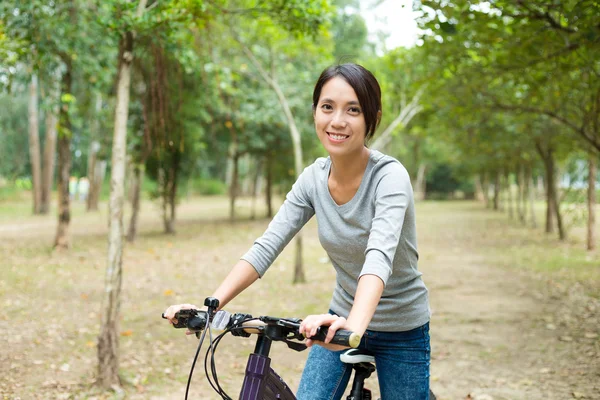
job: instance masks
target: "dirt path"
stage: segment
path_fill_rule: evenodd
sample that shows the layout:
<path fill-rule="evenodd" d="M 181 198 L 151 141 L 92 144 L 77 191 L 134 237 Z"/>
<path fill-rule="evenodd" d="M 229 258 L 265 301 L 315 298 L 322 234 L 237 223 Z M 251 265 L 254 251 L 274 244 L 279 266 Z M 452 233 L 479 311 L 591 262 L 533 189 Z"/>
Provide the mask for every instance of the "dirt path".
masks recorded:
<path fill-rule="evenodd" d="M 431 223 L 420 225 L 421 248 L 426 251 L 420 265 L 426 274 L 426 281 L 431 292 L 433 353 L 432 370 L 432 387 L 441 399 L 463 399 L 471 397 L 477 399 L 543 399 L 600 398 L 600 361 L 598 302 L 583 295 L 578 287 L 563 288 L 519 270 L 519 266 L 500 268 L 494 266 L 488 248 L 497 244 L 505 221 L 487 218 L 484 210 L 470 209 L 455 203 L 452 211 L 444 207 L 443 215 L 432 205 L 425 205 L 420 211 L 421 219 L 426 212 Z"/>
<path fill-rule="evenodd" d="M 506 222 L 471 203 L 424 203 L 418 205 L 420 266 L 431 295 L 432 319 L 432 387 L 440 399 L 528 399 L 600 399 L 600 303 L 584 294 L 579 285 L 566 285 L 523 270 L 522 266 L 503 266 L 498 255 L 526 237 L 526 231 L 507 232 Z M 0 281 L 0 347 L 11 350 L 0 352 L 0 393 L 7 399 L 113 399 L 88 387 L 95 370 L 95 341 L 98 330 L 105 258 L 105 215 L 81 216 L 74 224 L 74 249 L 66 254 L 54 254 L 46 250 L 54 232 L 52 220 L 26 219 L 0 227 L 2 275 Z M 228 267 L 266 227 L 267 220 L 230 224 L 223 221 L 227 214 L 226 203 L 218 199 L 181 204 L 177 236 L 167 237 L 160 235 L 160 222 L 147 206 L 138 241 L 126 249 L 121 331 L 121 365 L 128 399 L 182 399 L 190 360 L 197 343 L 164 326 L 156 314 L 167 304 L 188 301 L 193 294 L 209 292 L 226 273 Z M 229 308 L 232 312 L 253 310 L 268 315 L 302 316 L 326 307 L 334 278 L 332 268 L 323 262 L 324 252 L 319 246 L 313 221 L 305 230 L 305 261 L 310 282 L 291 288 L 293 252 L 286 250 L 263 279 L 238 298 Z M 233 338 L 220 349 L 219 362 L 223 383 L 235 394 L 251 344 Z M 274 362 L 291 387 L 296 388 L 306 355 L 276 347 Z M 192 387 L 193 398 L 216 399 L 198 369 Z"/>

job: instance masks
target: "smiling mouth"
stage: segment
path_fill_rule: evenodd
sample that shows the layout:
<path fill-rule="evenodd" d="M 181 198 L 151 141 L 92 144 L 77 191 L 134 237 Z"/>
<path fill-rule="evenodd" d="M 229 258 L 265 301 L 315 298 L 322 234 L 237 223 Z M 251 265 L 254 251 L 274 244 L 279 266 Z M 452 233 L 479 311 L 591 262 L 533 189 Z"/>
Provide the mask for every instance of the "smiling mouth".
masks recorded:
<path fill-rule="evenodd" d="M 327 132 L 327 135 L 332 139 L 336 141 L 341 141 L 346 139 L 349 138 L 349 135 L 345 135 L 341 134 Z"/>

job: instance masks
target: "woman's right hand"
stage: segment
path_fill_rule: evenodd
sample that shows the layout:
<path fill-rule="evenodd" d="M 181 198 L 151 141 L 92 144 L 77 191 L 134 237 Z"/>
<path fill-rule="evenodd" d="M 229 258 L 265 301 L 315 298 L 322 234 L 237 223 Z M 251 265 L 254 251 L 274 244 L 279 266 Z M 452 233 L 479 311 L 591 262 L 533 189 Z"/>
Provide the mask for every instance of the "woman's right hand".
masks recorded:
<path fill-rule="evenodd" d="M 172 305 L 166 309 L 164 313 L 163 312 L 164 317 L 168 320 L 170 324 L 175 324 L 178 322 L 175 316 L 179 311 L 186 309 L 194 309 L 198 310 L 200 308 L 191 304 L 180 304 L 178 305 Z M 188 330 L 186 330 L 186 335 L 190 335 L 195 333 Z"/>

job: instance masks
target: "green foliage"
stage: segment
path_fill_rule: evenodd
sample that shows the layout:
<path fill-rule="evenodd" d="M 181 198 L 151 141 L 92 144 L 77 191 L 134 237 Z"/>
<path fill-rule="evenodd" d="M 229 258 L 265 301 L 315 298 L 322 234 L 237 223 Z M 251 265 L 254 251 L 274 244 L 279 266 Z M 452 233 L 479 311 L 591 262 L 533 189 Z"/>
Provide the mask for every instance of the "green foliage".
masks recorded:
<path fill-rule="evenodd" d="M 427 180 L 427 198 L 435 198 L 440 195 L 446 196 L 453 193 L 461 187 L 461 182 L 457 179 L 455 177 L 451 166 L 447 164 L 438 164 L 428 173 Z"/>
<path fill-rule="evenodd" d="M 20 177 L 30 175 L 30 169 L 28 153 L 28 139 L 27 98 L 24 93 L 15 93 L 11 95 L 0 92 L 0 177 L 4 177 L 10 180 Z"/>
<path fill-rule="evenodd" d="M 204 179 L 200 178 L 198 179 L 191 180 L 188 183 L 188 194 L 205 195 L 224 195 L 227 191 L 227 185 L 222 181 L 215 179 Z"/>

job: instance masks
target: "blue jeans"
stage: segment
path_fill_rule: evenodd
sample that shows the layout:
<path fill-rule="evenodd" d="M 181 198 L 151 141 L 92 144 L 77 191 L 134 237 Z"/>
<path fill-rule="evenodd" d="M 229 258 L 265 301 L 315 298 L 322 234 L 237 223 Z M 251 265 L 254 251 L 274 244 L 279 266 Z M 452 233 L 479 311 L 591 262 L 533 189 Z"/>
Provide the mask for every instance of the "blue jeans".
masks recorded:
<path fill-rule="evenodd" d="M 363 336 L 359 348 L 367 351 L 372 354 L 375 358 L 381 396 L 382 400 L 429 400 L 430 339 L 429 334 L 429 322 L 422 326 L 406 332 L 380 332 L 367 330 Z M 331 351 L 317 345 L 311 348 L 299 386 L 297 400 L 323 400 L 327 399 L 336 400 L 341 399 L 348 384 L 352 370 L 351 366 L 340 361 L 340 354 L 344 351 Z"/>

